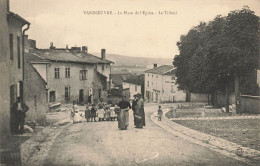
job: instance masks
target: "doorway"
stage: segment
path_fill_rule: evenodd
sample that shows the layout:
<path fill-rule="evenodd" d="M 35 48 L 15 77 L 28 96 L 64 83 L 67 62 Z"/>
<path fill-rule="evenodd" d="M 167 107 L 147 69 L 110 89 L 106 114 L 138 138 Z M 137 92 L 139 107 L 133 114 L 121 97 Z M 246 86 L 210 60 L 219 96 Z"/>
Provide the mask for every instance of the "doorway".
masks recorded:
<path fill-rule="evenodd" d="M 83 103 L 84 101 L 84 91 L 85 90 L 81 89 L 79 91 L 79 103 Z"/>
<path fill-rule="evenodd" d="M 50 103 L 57 101 L 56 100 L 56 96 L 55 91 L 50 91 Z"/>

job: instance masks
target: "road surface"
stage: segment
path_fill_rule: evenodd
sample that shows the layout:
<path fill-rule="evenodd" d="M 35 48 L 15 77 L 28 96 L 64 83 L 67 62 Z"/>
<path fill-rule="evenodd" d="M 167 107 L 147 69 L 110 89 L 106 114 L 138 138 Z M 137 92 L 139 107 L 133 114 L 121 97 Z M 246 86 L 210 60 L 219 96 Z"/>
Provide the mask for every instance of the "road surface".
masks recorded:
<path fill-rule="evenodd" d="M 113 122 L 109 121 L 103 122 L 95 122 L 89 123 L 85 122 L 68 126 L 65 130 L 62 131 L 53 144 L 49 152 L 45 161 L 45 165 L 121 165 L 127 165 L 131 166 L 136 165 L 184 165 L 217 165 L 221 166 L 226 165 L 244 165 L 246 164 L 206 148 L 184 140 L 172 134 L 153 123 L 150 118 L 151 114 L 156 110 L 156 105 L 145 105 L 146 121 L 147 126 L 142 129 L 134 128 L 133 122 L 132 111 L 130 111 L 130 124 L 127 130 L 119 130 L 117 127 L 117 121 Z"/>

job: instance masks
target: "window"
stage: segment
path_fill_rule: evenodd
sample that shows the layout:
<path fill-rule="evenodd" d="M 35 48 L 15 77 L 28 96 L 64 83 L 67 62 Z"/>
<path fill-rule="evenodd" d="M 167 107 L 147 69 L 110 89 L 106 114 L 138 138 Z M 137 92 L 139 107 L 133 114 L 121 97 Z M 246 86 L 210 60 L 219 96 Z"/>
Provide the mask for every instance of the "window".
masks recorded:
<path fill-rule="evenodd" d="M 102 64 L 102 71 L 104 71 L 104 64 Z"/>
<path fill-rule="evenodd" d="M 9 37 L 9 41 L 10 43 L 9 42 L 10 46 L 10 59 L 13 60 L 13 34 L 10 34 Z"/>
<path fill-rule="evenodd" d="M 56 68 L 54 69 L 55 73 L 55 79 L 59 79 L 60 78 L 59 75 L 59 68 Z"/>
<path fill-rule="evenodd" d="M 80 80 L 87 80 L 87 70 L 80 70 Z"/>
<path fill-rule="evenodd" d="M 149 87 L 149 80 L 147 83 L 147 87 Z"/>
<path fill-rule="evenodd" d="M 65 88 L 65 100 L 71 99 L 70 98 L 70 88 L 71 87 L 67 86 Z"/>
<path fill-rule="evenodd" d="M 135 91 L 137 91 L 137 85 L 135 85 Z"/>
<path fill-rule="evenodd" d="M 70 78 L 70 68 L 65 68 L 65 76 L 66 78 Z"/>
<path fill-rule="evenodd" d="M 148 76 L 149 78 L 149 73 Z"/>
<path fill-rule="evenodd" d="M 173 77 L 170 79 L 175 80 L 176 79 L 175 76 L 171 76 Z"/>
<path fill-rule="evenodd" d="M 153 79 L 153 74 L 152 77 Z"/>
<path fill-rule="evenodd" d="M 21 60 L 20 47 L 20 37 L 17 37 L 17 51 L 18 65 L 19 70 L 21 67 Z"/>

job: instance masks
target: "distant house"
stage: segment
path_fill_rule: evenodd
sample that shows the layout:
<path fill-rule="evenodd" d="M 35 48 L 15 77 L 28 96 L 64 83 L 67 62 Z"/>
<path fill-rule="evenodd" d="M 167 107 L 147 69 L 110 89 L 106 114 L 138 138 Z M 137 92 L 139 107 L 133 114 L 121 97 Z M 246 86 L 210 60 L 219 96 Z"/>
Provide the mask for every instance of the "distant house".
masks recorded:
<path fill-rule="evenodd" d="M 117 89 L 121 89 L 122 91 L 123 87 L 123 81 L 127 79 L 132 76 L 134 75 L 129 72 L 130 71 L 125 70 L 123 71 L 113 71 L 111 74 L 111 83 L 112 81 L 111 88 L 114 89 L 112 88 Z"/>
<path fill-rule="evenodd" d="M 105 58 L 105 49 L 101 49 L 101 58 L 88 53 L 88 50 L 86 46 L 79 47 L 65 48 L 59 49 L 54 47 L 52 42 L 49 49 L 29 49 L 29 51 L 26 55 L 33 66 L 47 83 L 48 89 L 48 101 L 51 103 L 56 102 L 67 103 L 71 103 L 72 101 L 76 101 L 83 104 L 88 102 L 89 96 L 92 95 L 91 101 L 97 102 L 100 97 L 106 100 L 107 95 L 107 91 L 110 87 L 110 64 L 113 63 Z"/>
<path fill-rule="evenodd" d="M 134 76 L 130 77 L 127 79 L 123 81 L 123 89 L 125 89 L 129 88 L 129 92 L 130 100 L 132 100 L 135 98 L 132 96 L 139 93 L 143 95 L 142 96 L 144 95 L 144 75 L 139 75 L 141 76 Z"/>
<path fill-rule="evenodd" d="M 175 75 L 176 69 L 171 65 L 163 65 L 157 68 L 157 64 L 154 64 L 154 68 L 145 71 L 145 96 L 146 100 L 154 102 L 168 102 L 185 101 L 185 93 L 177 88 L 176 79 L 176 73 Z"/>

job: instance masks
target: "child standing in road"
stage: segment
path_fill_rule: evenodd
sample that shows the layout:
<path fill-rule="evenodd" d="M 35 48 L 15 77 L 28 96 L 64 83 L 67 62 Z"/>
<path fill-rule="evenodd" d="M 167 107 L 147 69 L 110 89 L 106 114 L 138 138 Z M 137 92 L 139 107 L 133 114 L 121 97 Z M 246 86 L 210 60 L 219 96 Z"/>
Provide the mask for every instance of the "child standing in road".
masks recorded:
<path fill-rule="evenodd" d="M 110 108 L 110 117 L 111 121 L 115 121 L 116 115 L 115 111 L 115 107 L 112 103 L 112 106 Z"/>
<path fill-rule="evenodd" d="M 82 119 L 82 115 L 80 114 L 78 109 L 76 110 L 75 111 L 73 119 L 73 124 L 76 123 L 81 123 L 82 122 L 81 119 Z"/>
<path fill-rule="evenodd" d="M 160 105 L 158 107 L 158 114 L 157 112 L 158 117 L 158 121 L 161 121 L 161 118 L 163 114 L 163 112 Z"/>
<path fill-rule="evenodd" d="M 99 108 L 97 112 L 99 120 L 100 121 L 104 121 L 104 116 L 105 112 L 103 108 L 100 109 Z"/>
<path fill-rule="evenodd" d="M 91 113 L 91 122 L 94 120 L 96 123 L 96 109 L 94 104 L 92 104 Z"/>
<path fill-rule="evenodd" d="M 87 121 L 88 123 L 90 120 L 91 116 L 91 112 L 89 106 L 86 106 L 85 114 L 85 118 Z"/>

